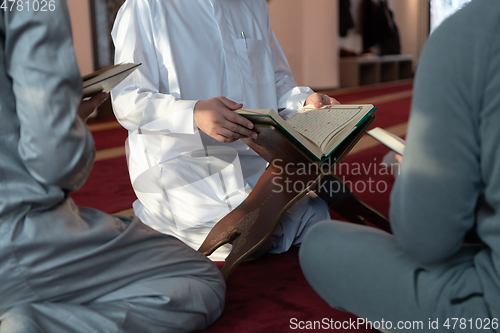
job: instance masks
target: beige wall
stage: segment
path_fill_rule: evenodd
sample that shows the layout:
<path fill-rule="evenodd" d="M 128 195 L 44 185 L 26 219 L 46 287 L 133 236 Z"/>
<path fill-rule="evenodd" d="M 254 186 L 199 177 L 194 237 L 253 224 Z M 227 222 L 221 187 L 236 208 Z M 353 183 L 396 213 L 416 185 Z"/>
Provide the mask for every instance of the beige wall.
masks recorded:
<path fill-rule="evenodd" d="M 334 88 L 339 86 L 338 54 L 338 0 L 270 0 L 269 5 L 272 27 L 289 62 L 298 85 L 305 85 L 321 89 Z M 389 6 L 393 10 L 396 23 L 400 31 L 401 39 L 402 53 L 413 54 L 416 63 L 424 43 L 427 37 L 428 23 L 427 5 L 429 0 L 389 0 Z M 68 4 L 72 22 L 75 52 L 82 76 L 94 70 L 90 13 L 90 0 L 68 0 Z M 353 5 L 358 1 L 353 0 Z"/>
<path fill-rule="evenodd" d="M 304 66 L 303 61 L 303 50 L 302 48 L 304 35 L 302 27 L 303 21 L 302 0 L 271 0 L 268 6 L 271 18 L 271 24 L 274 32 L 286 56 L 294 75 L 295 80 L 298 82 L 303 82 L 304 80 L 303 70 Z"/>
<path fill-rule="evenodd" d="M 94 70 L 93 61 L 92 33 L 90 17 L 90 5 L 89 0 L 68 0 L 68 7 L 70 12 L 75 52 L 79 68 L 82 75 L 90 73 Z"/>
<path fill-rule="evenodd" d="M 322 89 L 335 88 L 339 86 L 339 63 L 338 40 L 338 0 L 303 0 L 304 23 L 303 25 L 305 37 L 303 45 L 304 55 L 304 67 L 303 72 L 305 85 L 318 89 Z"/>
<path fill-rule="evenodd" d="M 338 13 L 338 0 L 270 0 L 269 5 L 272 27 L 293 71 L 295 79 L 299 85 L 304 85 L 319 89 L 335 88 L 339 86 L 338 59 L 338 47 L 337 43 L 338 27 L 337 19 Z"/>

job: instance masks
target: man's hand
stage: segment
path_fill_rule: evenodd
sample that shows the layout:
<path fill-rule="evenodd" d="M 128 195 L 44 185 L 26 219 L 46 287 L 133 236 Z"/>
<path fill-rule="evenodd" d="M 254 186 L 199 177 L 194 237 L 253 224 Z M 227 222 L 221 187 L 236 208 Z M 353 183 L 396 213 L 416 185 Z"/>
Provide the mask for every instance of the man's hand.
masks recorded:
<path fill-rule="evenodd" d="M 332 105 L 341 104 L 337 100 L 324 94 L 316 93 L 312 93 L 314 94 L 309 95 L 305 102 L 305 106 L 309 105 L 313 105 L 316 108 L 320 108 L 325 105 Z"/>
<path fill-rule="evenodd" d="M 85 122 L 90 115 L 109 97 L 109 94 L 107 93 L 102 92 L 91 97 L 89 100 L 81 101 L 77 111 L 77 115 Z"/>
<path fill-rule="evenodd" d="M 402 155 L 398 154 L 397 155 L 396 153 L 395 158 L 398 162 L 400 164 L 401 164 L 403 159 Z"/>
<path fill-rule="evenodd" d="M 233 142 L 241 138 L 250 137 L 257 139 L 257 133 L 253 130 L 254 124 L 244 117 L 233 111 L 243 108 L 243 104 L 234 102 L 222 96 L 198 102 L 194 109 L 194 117 L 196 125 L 206 134 L 221 142 Z"/>

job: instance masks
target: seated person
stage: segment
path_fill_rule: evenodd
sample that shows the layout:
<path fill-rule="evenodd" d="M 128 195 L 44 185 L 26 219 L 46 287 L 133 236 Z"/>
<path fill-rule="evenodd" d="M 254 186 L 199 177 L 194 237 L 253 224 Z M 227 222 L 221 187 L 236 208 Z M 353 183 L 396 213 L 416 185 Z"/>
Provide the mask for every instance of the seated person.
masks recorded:
<path fill-rule="evenodd" d="M 54 11 L 40 12 L 24 10 L 0 11 L 0 84 L 2 95 L 0 102 L 0 265 L 0 333 L 52 332 L 179 332 L 205 328 L 217 319 L 224 305 L 225 285 L 221 274 L 212 262 L 173 237 L 156 232 L 134 218 L 111 216 L 96 210 L 76 206 L 67 194 L 80 188 L 90 173 L 95 154 L 92 136 L 80 117 L 86 118 L 103 98 L 101 94 L 77 111 L 82 92 L 82 82 L 73 50 L 70 21 L 65 0 L 55 0 Z"/>
<path fill-rule="evenodd" d="M 113 106 L 117 119 L 129 132 L 128 144 L 130 149 L 128 165 L 132 183 L 138 199 L 133 206 L 135 213 L 147 224 L 157 230 L 177 237 L 193 248 L 198 249 L 214 225 L 246 199 L 268 164 L 238 138 L 256 136 L 251 122 L 232 111 L 244 107 L 254 109 L 275 109 L 285 118 L 290 117 L 306 104 L 313 104 L 317 107 L 337 102 L 331 98 L 296 84 L 284 55 L 271 29 L 267 5 L 264 0 L 212 1 L 200 0 L 189 1 L 181 0 L 127 0 L 118 13 L 112 34 L 116 49 L 116 63 L 127 62 L 143 64 L 112 92 Z M 281 220 L 269 242 L 261 252 L 281 253 L 301 243 L 303 232 L 311 225 L 330 216 L 328 208 L 323 199 L 306 196 L 292 207 Z M 224 260 L 231 247 L 225 246 L 211 256 L 213 260 Z"/>
<path fill-rule="evenodd" d="M 333 221 L 319 223 L 306 235 L 300 254 L 301 266 L 310 284 L 332 307 L 344 310 L 371 321 L 390 321 L 393 327 L 385 326 L 384 332 L 405 331 L 396 329 L 398 321 L 422 321 L 420 331 L 499 332 L 498 321 L 500 314 L 500 185 L 500 132 L 497 127 L 500 122 L 500 4 L 497 0 L 474 0 L 444 22 L 429 38 L 418 64 L 406 146 L 401 171 L 392 193 L 390 217 L 394 236 L 372 228 Z M 472 232 L 476 231 L 481 245 L 464 244 L 464 238 Z"/>

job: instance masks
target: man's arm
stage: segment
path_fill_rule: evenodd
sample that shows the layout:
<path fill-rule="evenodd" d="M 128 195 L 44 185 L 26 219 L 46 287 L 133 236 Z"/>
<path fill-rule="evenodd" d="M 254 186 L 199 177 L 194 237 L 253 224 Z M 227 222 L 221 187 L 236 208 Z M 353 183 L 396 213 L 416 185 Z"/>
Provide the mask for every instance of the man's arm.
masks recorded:
<path fill-rule="evenodd" d="M 113 109 L 118 120 L 125 128 L 132 132 L 141 129 L 160 134 L 172 133 L 195 134 L 193 111 L 197 101 L 193 100 L 180 100 L 176 95 L 160 93 L 160 75 L 155 44 L 156 40 L 153 32 L 150 3 L 143 0 L 128 0 L 123 5 L 117 15 L 112 32 L 112 36 L 115 47 L 115 63 L 139 63 L 143 64 L 112 90 L 111 94 L 113 105 Z"/>
<path fill-rule="evenodd" d="M 197 127 L 206 134 L 221 142 L 233 142 L 239 139 L 247 137 L 257 138 L 257 133 L 251 130 L 255 125 L 244 117 L 237 114 L 233 111 L 243 108 L 243 104 L 234 102 L 222 96 L 199 102 L 195 105 L 194 113 L 194 117 Z"/>
<path fill-rule="evenodd" d="M 112 91 L 112 96 L 115 114 L 120 123 L 131 132 L 140 129 L 161 134 L 172 133 L 193 134 L 199 129 L 221 142 L 231 142 L 243 137 L 255 136 L 252 123 L 232 111 L 242 107 L 242 105 L 228 100 L 223 97 L 218 97 L 203 101 L 191 100 L 182 100 L 177 96 L 160 92 L 160 72 L 158 68 L 157 51 L 155 47 L 155 36 L 151 16 L 152 11 L 161 9 L 151 8 L 149 2 L 142 0 L 128 0 L 118 14 L 112 34 L 116 49 L 115 58 L 115 63 L 128 62 L 143 64 Z M 161 57 L 170 57 L 167 53 Z"/>
<path fill-rule="evenodd" d="M 6 51 L 6 67 L 9 75 L 12 79 L 17 113 L 20 123 L 20 139 L 18 149 L 25 166 L 32 176 L 41 183 L 48 185 L 55 185 L 67 190 L 76 190 L 84 183 L 90 171 L 95 153 L 92 137 L 86 126 L 77 116 L 77 108 L 81 101 L 82 82 L 74 54 L 68 10 L 65 1 L 55 0 L 54 11 L 40 12 L 21 10 L 5 11 Z"/>
<path fill-rule="evenodd" d="M 304 104 L 305 105 L 314 105 L 315 108 L 320 108 L 325 105 L 331 105 L 340 104 L 336 99 L 321 93 L 316 93 L 316 92 L 310 95 L 309 95 Z"/>
<path fill-rule="evenodd" d="M 412 107 L 403 163 L 393 191 L 391 195 L 391 210 L 390 215 L 393 232 L 400 247 L 420 261 L 434 263 L 447 258 L 456 253 L 462 245 L 466 233 L 474 226 L 476 205 L 481 191 L 480 148 L 478 134 L 479 103 L 474 102 L 478 99 L 472 82 L 481 82 L 474 76 L 482 71 L 471 64 L 483 66 L 486 61 L 475 61 L 474 51 L 481 48 L 470 44 L 473 39 L 464 37 L 468 29 L 463 23 L 452 17 L 432 34 L 419 61 L 419 66 L 416 77 Z M 453 39 L 449 36 L 460 36 Z"/>
<path fill-rule="evenodd" d="M 93 96 L 89 99 L 83 100 L 82 101 L 79 106 L 77 111 L 77 115 L 81 118 L 80 119 L 86 122 L 88 118 L 109 96 L 110 95 L 108 93 L 100 92 L 102 93 L 97 94 Z"/>

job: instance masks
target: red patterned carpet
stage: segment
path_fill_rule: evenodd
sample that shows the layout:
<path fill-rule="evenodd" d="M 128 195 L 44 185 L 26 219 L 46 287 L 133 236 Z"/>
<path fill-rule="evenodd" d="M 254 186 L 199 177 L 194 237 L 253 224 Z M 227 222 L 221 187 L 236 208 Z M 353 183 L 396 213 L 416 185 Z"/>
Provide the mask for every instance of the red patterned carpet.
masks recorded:
<path fill-rule="evenodd" d="M 298 249 L 293 249 L 287 253 L 279 255 L 267 255 L 255 261 L 243 263 L 234 271 L 229 279 L 224 313 L 218 321 L 204 332 L 232 333 L 263 332 L 290 332 L 298 329 L 301 320 L 303 326 L 308 321 L 327 321 L 331 323 L 356 319 L 353 315 L 332 309 L 310 288 L 302 274 L 298 260 Z M 91 125 L 98 152 L 98 157 L 88 181 L 81 190 L 71 195 L 78 205 L 96 208 L 109 213 L 114 213 L 130 209 L 135 196 L 129 181 L 123 145 L 127 135 L 125 130 L 116 126 L 114 121 L 110 120 L 105 122 Z M 393 177 L 387 173 L 386 169 L 379 166 L 388 149 L 365 136 L 344 161 L 345 165 L 338 174 L 361 199 L 384 214 L 388 214 L 390 193 L 393 183 Z M 378 117 L 374 126 L 383 127 L 400 136 L 404 136 L 411 103 L 412 81 L 405 81 L 400 83 L 329 92 L 329 94 L 346 104 L 370 103 L 375 105 L 380 109 L 374 114 Z M 334 329 L 339 332 L 372 332 L 367 329 L 342 329 Z M 371 181 L 372 188 L 367 187 Z"/>

